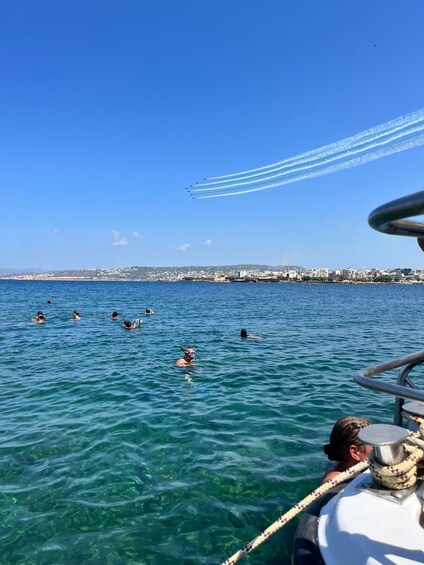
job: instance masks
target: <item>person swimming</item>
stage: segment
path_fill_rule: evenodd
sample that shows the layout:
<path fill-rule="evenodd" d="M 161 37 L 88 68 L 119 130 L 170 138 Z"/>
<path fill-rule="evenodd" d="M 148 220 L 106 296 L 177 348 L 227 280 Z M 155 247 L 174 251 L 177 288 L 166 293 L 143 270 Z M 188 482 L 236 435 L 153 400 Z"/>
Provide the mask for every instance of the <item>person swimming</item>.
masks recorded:
<path fill-rule="evenodd" d="M 75 310 L 73 312 L 73 319 L 77 321 L 81 320 L 81 317 L 79 311 Z"/>
<path fill-rule="evenodd" d="M 111 316 L 112 320 L 118 320 L 120 319 L 119 314 L 118 312 L 114 311 Z"/>
<path fill-rule="evenodd" d="M 154 311 L 152 309 L 148 308 L 147 307 L 145 311 L 146 315 L 150 315 L 154 314 Z"/>
<path fill-rule="evenodd" d="M 242 330 L 241 328 L 240 336 L 241 338 L 256 339 L 261 339 L 261 337 L 253 334 L 248 334 L 247 330 L 244 327 Z"/>
<path fill-rule="evenodd" d="M 177 366 L 188 366 L 193 364 L 195 359 L 196 351 L 193 347 L 189 346 L 190 347 L 182 348 L 181 346 L 181 349 L 184 353 L 184 357 L 177 360 L 175 364 Z"/>
<path fill-rule="evenodd" d="M 38 311 L 36 316 L 34 320 L 35 323 L 41 324 L 45 323 L 46 319 L 42 311 Z"/>
<path fill-rule="evenodd" d="M 124 329 L 129 330 L 133 330 L 141 327 L 141 324 L 142 322 L 140 318 L 136 318 L 133 323 L 128 319 L 123 322 L 123 325 Z"/>
<path fill-rule="evenodd" d="M 329 443 L 323 446 L 323 451 L 327 455 L 329 460 L 335 462 L 333 466 L 328 470 L 322 479 L 321 484 L 335 477 L 361 461 L 366 461 L 371 450 L 371 446 L 363 444 L 358 438 L 358 433 L 365 427 L 372 424 L 372 422 L 364 418 L 352 416 L 347 416 L 339 419 L 335 424 L 331 433 Z"/>

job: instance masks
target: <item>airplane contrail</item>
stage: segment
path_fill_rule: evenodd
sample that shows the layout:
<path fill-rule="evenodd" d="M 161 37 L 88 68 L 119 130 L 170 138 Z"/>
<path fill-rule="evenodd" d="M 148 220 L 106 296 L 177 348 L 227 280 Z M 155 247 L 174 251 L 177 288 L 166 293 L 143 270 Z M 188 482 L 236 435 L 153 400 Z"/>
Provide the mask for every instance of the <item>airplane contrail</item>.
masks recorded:
<path fill-rule="evenodd" d="M 339 141 L 299 155 L 274 164 L 233 174 L 209 178 L 194 184 L 188 189 L 194 198 L 203 198 L 225 196 L 253 192 L 327 174 L 351 167 L 423 144 L 423 136 L 418 135 L 424 131 L 424 110 L 420 110 L 395 119 Z M 254 188 L 240 191 L 237 187 L 260 184 Z M 204 193 L 212 191 L 217 193 L 205 196 Z M 350 158 L 357 154 L 363 154 L 358 158 Z M 276 182 L 268 183 L 273 179 L 281 179 Z M 308 169 L 316 169 L 305 173 Z M 336 161 L 333 165 L 325 166 Z"/>
<path fill-rule="evenodd" d="M 397 139 L 411 135 L 424 130 L 424 122 L 416 127 L 402 132 L 398 132 L 389 136 L 384 138 L 376 139 L 371 143 L 357 145 L 349 150 L 345 150 L 332 154 L 327 153 L 327 156 L 319 156 L 319 161 L 315 159 L 299 162 L 300 166 L 294 165 L 277 167 L 264 173 L 259 173 L 232 178 L 231 181 L 242 181 L 256 177 L 263 176 L 265 173 L 267 179 L 275 178 L 311 168 L 318 167 L 330 162 L 339 160 L 346 157 L 370 150 L 381 145 L 389 144 Z M 212 190 L 217 190 L 237 186 L 263 182 L 264 178 L 257 179 L 246 182 L 235 182 L 228 184 L 230 180 L 207 183 L 197 183 L 192 189 L 193 192 Z M 274 171 L 276 174 L 271 176 Z"/>
<path fill-rule="evenodd" d="M 204 180 L 213 182 L 199 182 L 194 186 L 205 186 L 219 184 L 231 181 L 236 179 L 230 177 L 239 177 L 244 179 L 267 174 L 279 170 L 290 168 L 294 165 L 297 165 L 331 156 L 335 156 L 353 148 L 358 148 L 363 145 L 369 144 L 383 137 L 394 135 L 402 130 L 406 130 L 403 135 L 407 135 L 412 126 L 423 128 L 424 116 L 424 112 L 420 111 L 388 122 L 342 140 L 277 163 L 259 168 L 223 176 L 219 177 L 213 177 Z M 213 179 L 225 179 L 215 181 Z M 256 171 L 263 171 L 258 173 L 255 174 Z"/>
<path fill-rule="evenodd" d="M 389 144 L 398 139 L 417 133 L 424 131 L 424 121 L 421 125 L 403 132 L 400 132 L 385 139 L 381 139 L 365 146 L 357 146 L 348 151 L 345 151 L 341 154 L 327 155 L 325 158 L 321 157 L 319 162 L 311 163 L 304 161 L 301 166 L 293 166 L 285 171 L 272 175 L 268 174 L 264 178 L 242 182 L 235 182 L 213 187 L 209 187 L 211 185 L 204 185 L 200 184 L 190 190 L 193 192 L 200 192 L 220 190 L 231 188 L 238 186 L 243 186 L 266 181 L 284 176 L 291 175 L 304 170 L 320 167 L 328 163 L 349 157 L 350 156 L 365 152 L 380 146 Z M 252 178 L 247 176 L 233 179 L 236 181 Z M 197 188 L 199 186 L 209 186 L 206 188 Z"/>
<path fill-rule="evenodd" d="M 262 185 L 258 187 L 242 190 L 238 190 L 231 192 L 226 192 L 195 196 L 196 199 L 203 199 L 237 195 L 251 193 L 292 183 L 307 179 L 329 174 L 360 165 L 386 156 L 392 154 L 419 146 L 424 144 L 424 133 L 413 139 L 404 140 L 393 145 L 372 152 L 368 154 L 353 158 L 343 162 L 331 165 L 319 170 L 297 175 L 291 178 L 284 179 L 278 182 Z"/>

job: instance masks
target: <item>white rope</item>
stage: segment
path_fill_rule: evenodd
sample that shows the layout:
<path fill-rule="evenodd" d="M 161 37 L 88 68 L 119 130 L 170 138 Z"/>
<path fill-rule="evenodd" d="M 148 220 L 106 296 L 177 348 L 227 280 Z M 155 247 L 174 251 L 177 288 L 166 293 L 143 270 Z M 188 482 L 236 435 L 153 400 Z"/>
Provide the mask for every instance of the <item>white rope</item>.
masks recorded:
<path fill-rule="evenodd" d="M 222 565 L 233 565 L 243 557 L 252 551 L 267 539 L 274 533 L 286 524 L 302 511 L 309 507 L 313 502 L 332 488 L 346 480 L 352 478 L 368 467 L 368 461 L 362 461 L 345 471 L 333 479 L 327 481 L 299 502 L 279 518 L 271 525 L 253 540 L 222 563 Z"/>
<path fill-rule="evenodd" d="M 369 462 L 371 472 L 376 482 L 381 485 L 389 489 L 399 490 L 412 487 L 416 483 L 417 477 L 417 465 L 422 459 L 424 455 L 424 451 L 417 446 L 408 445 L 406 442 L 403 447 L 405 452 L 408 454 L 399 464 L 385 466 L 381 465 L 374 459 L 371 456 Z"/>
<path fill-rule="evenodd" d="M 424 419 L 418 416 L 411 415 L 407 413 L 402 413 L 405 418 L 418 424 L 419 428 L 419 432 L 409 432 L 409 436 L 403 445 L 405 456 L 401 462 L 395 465 L 380 465 L 371 455 L 369 463 L 371 472 L 376 482 L 381 485 L 389 489 L 399 490 L 412 487 L 416 483 L 418 467 L 424 458 L 424 442 L 422 438 L 424 438 Z"/>
<path fill-rule="evenodd" d="M 333 479 L 327 481 L 299 502 L 244 547 L 225 560 L 221 565 L 232 565 L 251 552 L 257 547 L 301 512 L 307 508 L 316 500 L 332 488 L 346 480 L 354 477 L 369 466 L 374 479 L 380 484 L 391 489 L 404 489 L 414 485 L 416 481 L 417 467 L 424 459 L 424 418 L 404 414 L 405 417 L 419 424 L 419 432 L 410 432 L 410 436 L 403 446 L 408 455 L 402 462 L 396 465 L 385 466 L 378 464 L 372 457 L 369 461 L 362 461 L 343 472 Z"/>

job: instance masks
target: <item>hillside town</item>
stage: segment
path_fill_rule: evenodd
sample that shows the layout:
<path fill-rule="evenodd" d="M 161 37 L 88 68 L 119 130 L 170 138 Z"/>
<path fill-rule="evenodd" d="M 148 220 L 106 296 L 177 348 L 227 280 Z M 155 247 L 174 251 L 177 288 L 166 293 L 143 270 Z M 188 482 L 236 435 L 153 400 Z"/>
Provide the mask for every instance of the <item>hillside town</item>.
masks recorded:
<path fill-rule="evenodd" d="M 13 280 L 43 280 L 104 281 L 151 281 L 174 282 L 188 282 L 289 283 L 334 283 L 361 284 L 384 283 L 420 284 L 424 283 L 424 269 L 401 268 L 389 269 L 361 269 L 345 268 L 341 269 L 315 268 L 308 269 L 294 266 L 244 265 L 230 265 L 228 266 L 218 266 L 158 267 L 124 267 L 40 272 L 36 271 L 26 272 L 8 272 L 4 268 L 0 275 L 0 279 Z"/>

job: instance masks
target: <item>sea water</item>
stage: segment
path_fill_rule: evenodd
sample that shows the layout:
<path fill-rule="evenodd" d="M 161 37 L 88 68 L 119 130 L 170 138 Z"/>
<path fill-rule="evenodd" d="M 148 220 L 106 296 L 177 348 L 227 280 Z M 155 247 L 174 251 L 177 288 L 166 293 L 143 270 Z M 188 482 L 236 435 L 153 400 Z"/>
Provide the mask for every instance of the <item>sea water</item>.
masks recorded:
<path fill-rule="evenodd" d="M 0 281 L 0 401 L 0 563 L 5 564 L 218 564 L 250 540 L 319 484 L 320 478 L 329 464 L 321 450 L 335 421 L 343 415 L 362 415 L 376 422 L 391 423 L 394 399 L 359 387 L 351 378 L 356 370 L 423 349 L 424 287 L 410 285 L 252 284 Z M 249 564 L 289 564 L 295 522 L 274 535 L 249 557 Z M 141 330 L 125 331 L 110 315 L 115 310 L 132 321 L 150 307 L 156 314 L 144 318 Z M 173 367 L 185 345 L 197 347 L 196 365 L 190 370 Z M 37 310 L 44 310 L 47 320 L 43 326 L 31 322 Z M 240 339 L 241 327 L 263 339 Z M 81 322 L 71 320 L 74 308 L 81 312 Z"/>

